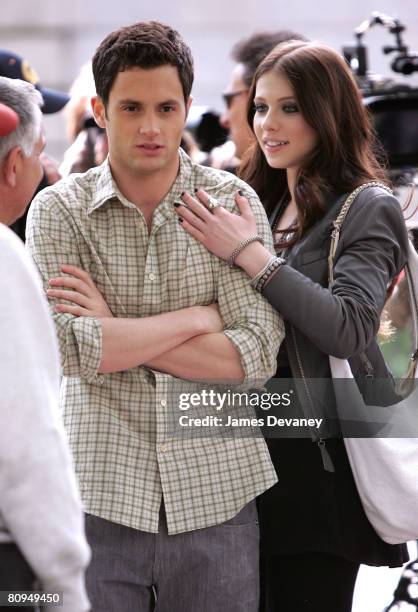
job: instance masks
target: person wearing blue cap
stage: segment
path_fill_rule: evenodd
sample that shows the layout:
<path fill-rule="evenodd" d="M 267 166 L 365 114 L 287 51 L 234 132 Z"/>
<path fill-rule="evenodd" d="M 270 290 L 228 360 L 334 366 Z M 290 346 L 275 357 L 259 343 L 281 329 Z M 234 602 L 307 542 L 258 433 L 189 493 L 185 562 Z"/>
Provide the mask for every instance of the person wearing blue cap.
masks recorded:
<path fill-rule="evenodd" d="M 62 110 L 71 97 L 65 93 L 46 88 L 41 85 L 37 72 L 31 66 L 28 61 L 17 54 L 4 49 L 0 49 L 0 76 L 12 79 L 18 79 L 30 83 L 39 91 L 42 96 L 42 101 L 41 110 L 43 114 L 52 114 Z M 43 152 L 41 159 L 43 171 L 42 177 L 35 193 L 37 193 L 46 187 L 51 185 L 61 178 L 58 168 L 58 164 Z M 23 216 L 11 225 L 11 229 L 25 242 L 27 210 Z"/>
<path fill-rule="evenodd" d="M 68 94 L 43 87 L 35 70 L 30 65 L 28 61 L 20 56 L 14 53 L 4 49 L 0 49 L 0 75 L 8 78 L 24 80 L 30 83 L 41 93 L 43 100 L 43 104 L 41 108 L 43 114 L 51 114 L 60 111 L 66 105 L 70 98 Z"/>

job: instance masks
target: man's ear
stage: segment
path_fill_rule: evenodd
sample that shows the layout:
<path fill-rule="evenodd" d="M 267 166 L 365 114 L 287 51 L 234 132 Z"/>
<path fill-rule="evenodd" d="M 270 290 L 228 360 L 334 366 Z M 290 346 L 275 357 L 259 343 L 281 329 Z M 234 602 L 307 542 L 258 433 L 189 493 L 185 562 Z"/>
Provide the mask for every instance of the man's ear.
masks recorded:
<path fill-rule="evenodd" d="M 2 167 L 3 180 L 9 187 L 14 188 L 17 186 L 20 176 L 20 172 L 22 164 L 22 157 L 23 153 L 20 146 L 16 146 L 11 149 L 6 157 L 3 162 Z"/>
<path fill-rule="evenodd" d="M 193 101 L 193 97 L 191 96 L 190 95 L 186 105 L 186 119 L 187 121 L 188 114 Z"/>
<path fill-rule="evenodd" d="M 99 127 L 106 129 L 106 110 L 103 101 L 100 96 L 96 96 L 91 99 L 91 105 L 93 113 L 94 118 Z"/>

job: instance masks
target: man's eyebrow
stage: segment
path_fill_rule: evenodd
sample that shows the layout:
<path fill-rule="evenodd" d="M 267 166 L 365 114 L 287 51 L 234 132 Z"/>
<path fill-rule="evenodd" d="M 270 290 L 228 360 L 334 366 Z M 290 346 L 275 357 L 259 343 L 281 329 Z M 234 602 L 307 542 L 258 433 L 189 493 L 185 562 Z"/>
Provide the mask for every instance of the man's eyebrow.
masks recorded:
<path fill-rule="evenodd" d="M 133 99 L 121 99 L 120 101 L 119 99 L 119 104 L 124 105 L 140 105 L 144 104 L 141 101 Z M 156 103 L 160 106 L 165 105 L 175 105 L 179 104 L 179 101 L 175 99 L 168 99 Z"/>
<path fill-rule="evenodd" d="M 159 103 L 159 105 L 175 105 L 179 104 L 179 101 L 175 99 L 167 99 L 169 100 L 165 100 Z"/>
<path fill-rule="evenodd" d="M 131 99 L 123 99 L 119 101 L 119 104 L 128 104 L 135 105 L 133 104 L 140 105 L 141 103 L 141 102 L 137 100 Z"/>

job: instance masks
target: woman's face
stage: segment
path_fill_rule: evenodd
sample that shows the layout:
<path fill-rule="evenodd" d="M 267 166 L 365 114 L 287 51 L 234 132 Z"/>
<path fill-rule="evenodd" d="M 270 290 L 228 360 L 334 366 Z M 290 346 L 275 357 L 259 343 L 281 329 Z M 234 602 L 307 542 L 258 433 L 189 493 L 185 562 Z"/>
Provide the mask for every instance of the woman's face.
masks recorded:
<path fill-rule="evenodd" d="M 318 143 L 318 134 L 306 121 L 300 111 L 293 88 L 285 77 L 273 71 L 269 71 L 260 77 L 257 83 L 254 101 L 255 112 L 253 124 L 255 135 L 269 165 L 274 168 L 292 170 L 297 172 L 304 164 Z"/>

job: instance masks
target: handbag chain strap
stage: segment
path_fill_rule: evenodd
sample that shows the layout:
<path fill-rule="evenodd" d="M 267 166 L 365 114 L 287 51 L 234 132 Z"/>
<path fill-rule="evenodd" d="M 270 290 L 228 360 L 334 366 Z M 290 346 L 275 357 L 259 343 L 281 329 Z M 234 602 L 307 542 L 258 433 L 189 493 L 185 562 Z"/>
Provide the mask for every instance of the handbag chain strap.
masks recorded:
<path fill-rule="evenodd" d="M 333 229 L 331 235 L 331 239 L 330 250 L 328 258 L 328 285 L 330 286 L 333 281 L 333 268 L 334 260 L 340 236 L 341 227 L 345 218 L 349 211 L 352 204 L 358 195 L 365 189 L 369 187 L 381 187 L 389 193 L 393 193 L 389 187 L 383 183 L 378 181 L 371 181 L 357 187 L 346 199 L 336 219 L 333 223 Z"/>

